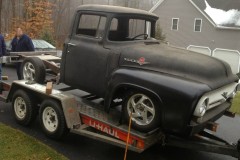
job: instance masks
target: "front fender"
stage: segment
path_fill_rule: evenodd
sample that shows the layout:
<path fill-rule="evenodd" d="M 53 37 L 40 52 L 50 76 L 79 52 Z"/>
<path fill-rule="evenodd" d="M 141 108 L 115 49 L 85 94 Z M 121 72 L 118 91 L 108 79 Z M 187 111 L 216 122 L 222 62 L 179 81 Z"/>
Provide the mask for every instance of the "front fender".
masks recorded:
<path fill-rule="evenodd" d="M 192 117 L 192 115 L 198 101 L 202 95 L 210 90 L 208 86 L 204 84 L 173 76 L 152 71 L 135 69 L 136 68 L 120 68 L 113 73 L 109 82 L 107 92 L 105 98 L 105 105 L 106 109 L 109 109 L 112 100 L 116 91 L 121 87 L 127 87 L 125 86 L 133 87 L 137 89 L 142 89 L 151 93 L 157 97 L 159 101 L 161 107 L 162 115 L 162 126 L 164 130 L 175 133 L 182 133 L 184 132 Z"/>

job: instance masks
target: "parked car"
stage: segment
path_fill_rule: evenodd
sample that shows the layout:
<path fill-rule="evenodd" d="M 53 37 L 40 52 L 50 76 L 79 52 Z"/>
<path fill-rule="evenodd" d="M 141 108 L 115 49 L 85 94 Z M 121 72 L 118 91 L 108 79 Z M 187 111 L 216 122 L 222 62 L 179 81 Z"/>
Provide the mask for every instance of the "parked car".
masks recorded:
<path fill-rule="evenodd" d="M 38 39 L 33 39 L 32 41 L 34 45 L 35 51 L 57 51 L 57 54 L 60 58 L 62 54 L 62 51 L 58 50 L 56 50 L 56 47 L 55 47 L 51 44 L 44 40 Z M 9 55 L 11 51 L 11 41 L 6 41 L 7 53 L 7 55 Z"/>
<path fill-rule="evenodd" d="M 32 41 L 34 45 L 35 50 L 43 51 L 48 50 L 53 51 L 51 50 L 56 50 L 56 47 L 55 47 L 49 43 L 44 40 L 34 39 Z M 7 52 L 10 52 L 11 50 L 11 40 L 7 40 L 9 41 L 6 41 Z"/>

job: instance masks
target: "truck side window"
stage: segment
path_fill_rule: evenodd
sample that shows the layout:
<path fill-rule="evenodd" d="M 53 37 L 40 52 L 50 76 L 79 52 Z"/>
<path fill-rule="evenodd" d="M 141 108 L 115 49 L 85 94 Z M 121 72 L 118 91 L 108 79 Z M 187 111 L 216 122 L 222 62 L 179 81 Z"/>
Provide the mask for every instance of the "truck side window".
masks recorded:
<path fill-rule="evenodd" d="M 111 23 L 110 31 L 117 31 L 118 25 L 118 19 L 114 18 L 113 19 Z"/>
<path fill-rule="evenodd" d="M 111 24 L 109 33 L 108 38 L 111 41 L 129 41 L 140 40 L 144 40 L 151 37 L 150 32 L 151 34 L 151 22 L 147 20 L 143 19 L 137 19 L 139 18 L 133 19 L 129 19 L 125 17 L 116 17 L 118 18 L 113 18 Z"/>
<path fill-rule="evenodd" d="M 84 35 L 93 37 L 98 38 L 102 38 L 105 29 L 106 21 L 106 17 L 102 16 L 94 15 L 90 15 L 85 14 L 81 15 L 76 35 Z"/>
<path fill-rule="evenodd" d="M 126 29 L 124 28 L 128 25 L 122 22 L 120 23 L 121 20 L 117 19 L 118 18 L 113 18 L 111 22 L 110 30 L 109 32 L 108 39 L 111 41 L 125 41 L 127 34 L 126 30 L 124 30 Z M 121 25 L 121 26 L 118 25 L 122 24 Z M 125 27 L 121 27 L 124 26 L 125 26 Z"/>

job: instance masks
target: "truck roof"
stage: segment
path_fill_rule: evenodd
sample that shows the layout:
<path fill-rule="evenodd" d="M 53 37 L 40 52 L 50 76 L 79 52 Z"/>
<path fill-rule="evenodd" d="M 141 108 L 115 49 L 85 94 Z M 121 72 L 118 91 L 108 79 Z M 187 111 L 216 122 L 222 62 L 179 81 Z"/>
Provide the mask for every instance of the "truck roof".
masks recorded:
<path fill-rule="evenodd" d="M 90 5 L 82 5 L 78 7 L 78 10 L 94 11 L 103 12 L 113 13 L 122 14 L 133 14 L 149 16 L 155 19 L 158 19 L 158 16 L 152 13 L 148 12 L 144 10 L 137 9 L 124 7 L 119 6 L 103 5 L 98 5 L 92 4 Z"/>

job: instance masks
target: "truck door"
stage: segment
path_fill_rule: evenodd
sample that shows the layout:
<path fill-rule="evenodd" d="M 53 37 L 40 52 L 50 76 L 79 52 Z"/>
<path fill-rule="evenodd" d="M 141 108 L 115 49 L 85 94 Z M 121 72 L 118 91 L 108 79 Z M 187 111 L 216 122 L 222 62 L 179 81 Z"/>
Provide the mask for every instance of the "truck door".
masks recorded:
<path fill-rule="evenodd" d="M 98 15 L 85 13 L 79 13 L 76 19 L 76 23 L 70 41 L 65 45 L 69 45 L 68 46 L 67 52 L 65 56 L 64 74 L 65 83 L 88 92 L 93 93 L 100 96 L 104 95 L 106 74 L 107 69 L 107 65 L 109 50 L 104 48 L 102 43 L 101 43 L 105 32 L 106 20 L 107 20 L 106 16 L 102 15 Z"/>

